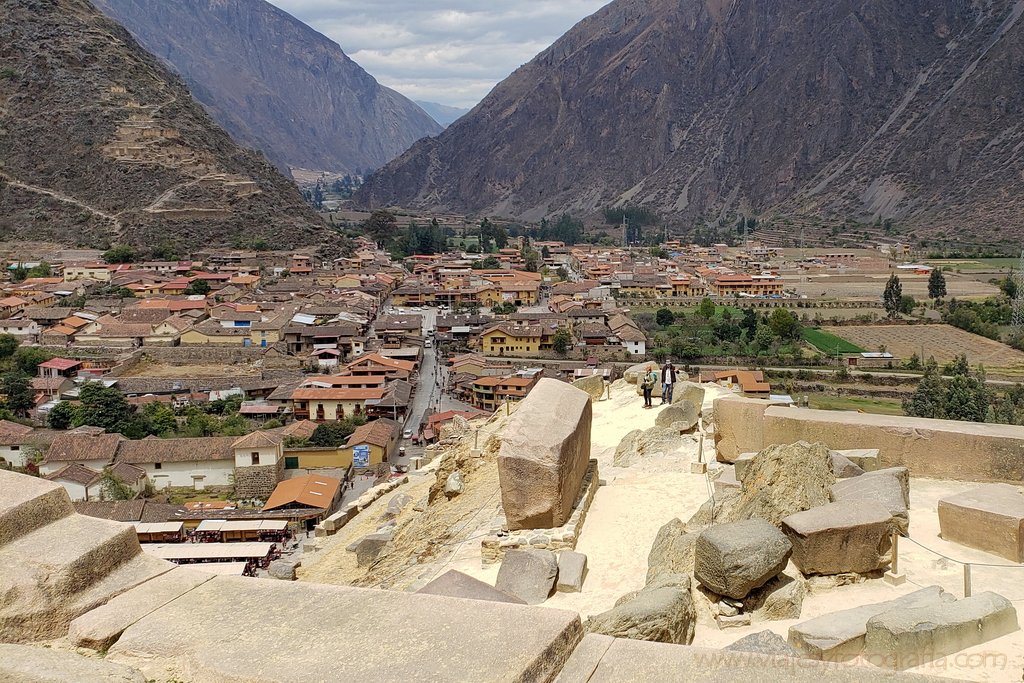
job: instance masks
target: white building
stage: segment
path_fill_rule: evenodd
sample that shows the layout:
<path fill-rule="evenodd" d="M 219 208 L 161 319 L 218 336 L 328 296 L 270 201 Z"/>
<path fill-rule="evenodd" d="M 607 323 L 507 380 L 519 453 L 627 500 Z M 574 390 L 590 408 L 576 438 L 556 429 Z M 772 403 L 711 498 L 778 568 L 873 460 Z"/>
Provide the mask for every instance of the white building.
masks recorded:
<path fill-rule="evenodd" d="M 139 441 L 124 441 L 118 450 L 117 457 L 118 462 L 136 466 L 143 469 L 156 491 L 170 487 L 203 490 L 208 487 L 230 487 L 234 480 L 234 452 L 231 445 L 238 437 L 220 437 L 165 439 L 150 437 Z"/>

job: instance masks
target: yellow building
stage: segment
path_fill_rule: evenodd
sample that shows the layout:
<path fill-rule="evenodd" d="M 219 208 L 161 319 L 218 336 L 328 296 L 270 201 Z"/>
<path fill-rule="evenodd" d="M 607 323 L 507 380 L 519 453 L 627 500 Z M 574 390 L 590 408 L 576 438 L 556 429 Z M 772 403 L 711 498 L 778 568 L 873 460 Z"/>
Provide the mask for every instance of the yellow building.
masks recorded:
<path fill-rule="evenodd" d="M 293 391 L 291 399 L 294 413 L 297 419 L 309 419 L 317 422 L 334 421 L 355 415 L 365 415 L 367 400 L 378 400 L 383 397 L 386 389 L 377 389 L 321 388 L 301 387 Z"/>
<path fill-rule="evenodd" d="M 485 354 L 498 355 L 509 353 L 535 353 L 541 350 L 545 338 L 544 329 L 540 326 L 516 326 L 505 324 L 498 324 L 488 328 L 481 333 L 480 338 L 481 348 Z"/>
<path fill-rule="evenodd" d="M 285 469 L 346 469 L 352 465 L 357 450 L 366 454 L 365 468 L 388 462 L 395 453 L 399 438 L 399 430 L 398 423 L 385 417 L 359 426 L 348 439 L 345 445 L 337 448 L 322 448 L 310 447 L 288 448 L 284 451 Z M 360 461 L 359 468 L 364 466 Z"/>
<path fill-rule="evenodd" d="M 79 280 L 89 280 L 106 283 L 111 281 L 112 277 L 112 270 L 105 264 L 90 263 L 88 264 L 74 264 L 66 266 L 64 270 L 64 280 L 68 282 Z"/>

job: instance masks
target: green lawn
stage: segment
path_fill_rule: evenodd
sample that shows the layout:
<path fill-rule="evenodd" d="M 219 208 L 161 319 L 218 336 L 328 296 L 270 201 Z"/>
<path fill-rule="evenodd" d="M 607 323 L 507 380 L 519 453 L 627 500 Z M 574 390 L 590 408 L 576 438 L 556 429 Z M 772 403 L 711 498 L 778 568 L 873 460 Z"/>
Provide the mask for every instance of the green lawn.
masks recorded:
<path fill-rule="evenodd" d="M 817 328 L 805 328 L 803 331 L 803 339 L 824 353 L 833 354 L 837 352 L 845 354 L 852 353 L 863 353 L 863 349 L 851 343 L 846 340 Z"/>
<path fill-rule="evenodd" d="M 1015 268 L 1018 264 L 1018 259 L 1014 258 L 981 258 L 977 259 L 946 259 L 926 260 L 924 263 L 933 267 L 950 268 L 955 271 L 986 271 L 995 270 L 1003 268 Z"/>
<path fill-rule="evenodd" d="M 813 409 L 851 411 L 860 411 L 865 413 L 900 416 L 904 415 L 901 403 L 898 399 L 890 399 L 884 398 L 874 399 L 858 397 L 838 397 L 821 394 L 810 394 L 809 399 L 809 407 Z"/>

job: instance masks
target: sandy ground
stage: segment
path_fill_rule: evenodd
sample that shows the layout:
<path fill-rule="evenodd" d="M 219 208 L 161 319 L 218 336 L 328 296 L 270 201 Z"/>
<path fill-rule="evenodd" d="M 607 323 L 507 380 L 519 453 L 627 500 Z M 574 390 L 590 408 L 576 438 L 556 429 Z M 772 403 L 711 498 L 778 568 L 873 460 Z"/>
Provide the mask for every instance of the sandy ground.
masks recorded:
<path fill-rule="evenodd" d="M 874 273 L 817 274 L 807 277 L 805 282 L 799 278 L 787 277 L 787 287 L 791 286 L 800 294 L 812 298 L 866 300 L 880 300 L 890 274 L 890 271 Z M 961 298 L 982 298 L 999 294 L 998 287 L 987 282 L 982 282 L 972 276 L 947 273 L 947 296 Z M 927 282 L 929 277 L 899 273 L 904 294 L 923 300 L 928 298 Z"/>
<path fill-rule="evenodd" d="M 645 411 L 633 388 L 617 384 L 610 398 L 595 403 L 592 433 L 592 456 L 599 459 L 601 479 L 606 483 L 598 489 L 576 548 L 588 556 L 588 573 L 581 593 L 556 593 L 543 606 L 577 611 L 583 619 L 608 609 L 624 594 L 644 587 L 648 553 L 659 528 L 676 516 L 686 521 L 708 498 L 708 483 L 703 475 L 690 474 L 690 462 L 696 459 L 698 447 L 694 440 L 683 440 L 680 449 L 672 455 L 642 459 L 629 468 L 616 468 L 611 463 L 615 447 L 626 431 L 653 426 L 659 407 Z M 908 577 L 905 584 L 896 588 L 879 579 L 807 595 L 800 620 L 757 623 L 749 627 L 721 631 L 703 622 L 697 625 L 694 645 L 719 648 L 751 633 L 769 629 L 785 637 L 793 624 L 834 611 L 890 599 L 925 586 L 938 585 L 960 598 L 963 594 L 963 565 L 940 557 L 935 551 L 956 560 L 1004 565 L 998 568 L 973 568 L 973 593 L 992 590 L 1011 600 L 1018 609 L 1024 606 L 1024 566 L 1011 566 L 1003 559 L 939 539 L 936 507 L 938 498 L 973 487 L 969 483 L 914 479 L 911 485 L 911 537 L 932 550 L 925 550 L 904 540 L 900 547 L 900 569 Z M 1018 632 L 911 670 L 961 680 L 991 681 L 1020 681 L 1024 659 L 1024 633 Z M 493 584 L 499 565 L 481 566 L 479 535 L 486 532 L 492 506 L 488 500 L 483 515 L 469 518 L 449 543 L 449 551 L 429 564 L 417 566 L 407 576 L 423 579 L 435 577 L 447 569 L 456 569 Z M 345 544 L 374 529 L 390 493 L 334 538 L 322 560 L 304 572 L 303 580 L 346 584 L 363 572 L 356 569 L 353 553 L 342 552 Z M 429 478 L 418 477 L 404 488 L 417 500 L 429 487 Z M 709 410 L 714 397 L 726 391 L 710 386 L 704 407 Z M 710 437 L 706 442 L 705 460 L 714 458 Z M 490 489 L 490 477 L 480 482 Z"/>
<path fill-rule="evenodd" d="M 162 379 L 182 377 L 186 372 L 189 377 L 225 377 L 259 375 L 260 368 L 252 365 L 240 364 L 227 365 L 223 364 L 192 364 L 185 366 L 164 364 L 151 361 L 142 361 L 128 370 L 123 376 L 135 378 L 140 377 L 160 378 Z"/>
<path fill-rule="evenodd" d="M 898 359 L 908 359 L 914 354 L 924 354 L 923 358 L 934 357 L 939 364 L 948 363 L 960 354 L 966 354 L 971 366 L 982 364 L 987 368 L 1021 368 L 1024 364 L 1024 354 L 1002 343 L 947 325 L 878 325 L 826 327 L 825 331 L 847 340 L 867 351 L 877 351 L 883 346 Z"/>

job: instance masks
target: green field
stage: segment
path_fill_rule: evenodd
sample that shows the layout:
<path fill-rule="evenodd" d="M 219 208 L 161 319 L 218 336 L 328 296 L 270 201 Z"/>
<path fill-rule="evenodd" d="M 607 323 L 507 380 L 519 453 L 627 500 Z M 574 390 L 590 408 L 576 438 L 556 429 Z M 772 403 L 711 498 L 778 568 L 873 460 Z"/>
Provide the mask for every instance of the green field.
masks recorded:
<path fill-rule="evenodd" d="M 1012 258 L 981 258 L 977 259 L 946 259 L 926 260 L 924 264 L 940 268 L 946 268 L 956 271 L 970 272 L 971 271 L 993 271 L 1003 269 L 1015 268 L 1019 263 L 1018 259 Z"/>
<path fill-rule="evenodd" d="M 830 354 L 841 353 L 845 354 L 856 353 L 863 353 L 863 349 L 851 343 L 846 340 L 817 328 L 805 328 L 802 333 L 803 339 L 824 353 Z"/>
<path fill-rule="evenodd" d="M 900 416 L 904 415 L 901 402 L 897 399 L 890 399 L 884 398 L 876 399 L 853 397 L 838 397 L 821 394 L 809 394 L 809 407 L 813 409 L 845 411 L 859 411 L 864 413 Z"/>

